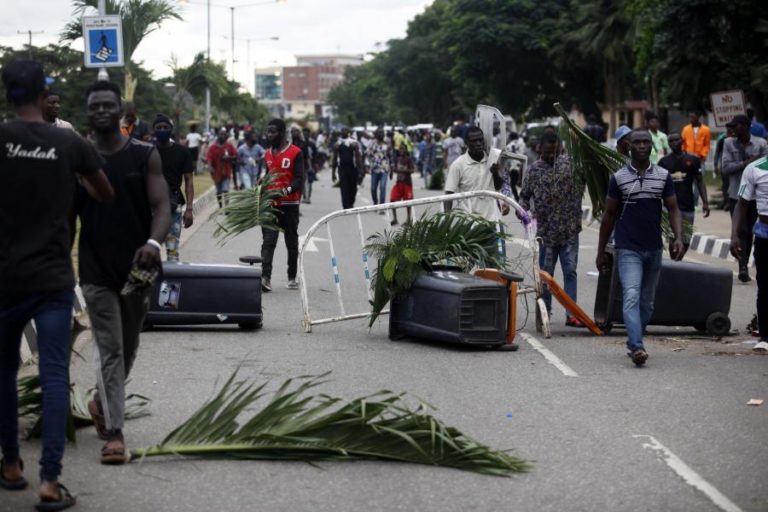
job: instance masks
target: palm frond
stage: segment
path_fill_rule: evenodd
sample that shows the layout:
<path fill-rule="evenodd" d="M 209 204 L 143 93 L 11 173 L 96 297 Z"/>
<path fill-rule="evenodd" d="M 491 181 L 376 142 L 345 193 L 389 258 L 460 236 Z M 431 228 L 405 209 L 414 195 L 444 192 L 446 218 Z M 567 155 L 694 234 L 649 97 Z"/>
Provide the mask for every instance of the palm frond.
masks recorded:
<path fill-rule="evenodd" d="M 279 230 L 276 215 L 278 211 L 274 206 L 274 201 L 281 196 L 280 192 L 272 188 L 273 176 L 268 173 L 255 188 L 239 190 L 228 193 L 226 197 L 228 201 L 228 205 L 211 214 L 210 219 L 218 225 L 213 236 L 219 240 L 219 244 L 223 245 L 233 238 L 257 226 L 261 226 L 275 230 Z"/>
<path fill-rule="evenodd" d="M 454 210 L 448 213 L 441 213 L 428 217 L 424 214 L 415 222 L 405 225 L 398 231 L 386 231 L 369 236 L 365 251 L 378 260 L 371 284 L 374 294 L 369 325 L 371 327 L 389 300 L 394 296 L 409 289 L 417 277 L 439 262 L 447 260 L 467 271 L 475 266 L 504 268 L 506 262 L 498 250 L 499 238 L 509 238 L 508 234 L 497 232 L 495 223 L 459 210 Z"/>
<path fill-rule="evenodd" d="M 491 449 L 427 413 L 428 405 L 421 403 L 414 408 L 406 402 L 405 395 L 383 391 L 347 402 L 321 394 L 311 394 L 312 390 L 323 383 L 328 374 L 301 377 L 284 382 L 263 409 L 238 422 L 238 418 L 264 396 L 265 384 L 256 385 L 245 380 L 236 380 L 236 371 L 226 382 L 218 393 L 157 445 L 131 451 L 132 460 L 148 457 L 174 455 L 263 460 L 338 461 L 361 460 L 385 460 L 444 466 L 491 475 L 506 476 L 531 469 L 529 463 L 506 452 Z"/>

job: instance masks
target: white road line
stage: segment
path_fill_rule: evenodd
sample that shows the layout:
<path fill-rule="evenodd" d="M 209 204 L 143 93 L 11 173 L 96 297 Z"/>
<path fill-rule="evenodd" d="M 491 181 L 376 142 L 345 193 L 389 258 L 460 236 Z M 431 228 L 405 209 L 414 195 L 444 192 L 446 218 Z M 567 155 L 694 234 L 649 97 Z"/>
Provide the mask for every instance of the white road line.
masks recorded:
<path fill-rule="evenodd" d="M 634 438 L 645 438 L 649 442 L 643 443 L 643 447 L 660 452 L 665 463 L 683 479 L 688 484 L 699 490 L 704 494 L 718 507 L 726 512 L 744 512 L 740 508 L 708 482 L 654 437 L 649 435 L 633 435 Z"/>
<path fill-rule="evenodd" d="M 543 345 L 538 339 L 526 333 L 520 333 L 520 336 L 524 339 L 536 350 L 551 364 L 555 366 L 559 370 L 567 377 L 578 377 L 578 374 L 566 364 L 557 356 Z"/>

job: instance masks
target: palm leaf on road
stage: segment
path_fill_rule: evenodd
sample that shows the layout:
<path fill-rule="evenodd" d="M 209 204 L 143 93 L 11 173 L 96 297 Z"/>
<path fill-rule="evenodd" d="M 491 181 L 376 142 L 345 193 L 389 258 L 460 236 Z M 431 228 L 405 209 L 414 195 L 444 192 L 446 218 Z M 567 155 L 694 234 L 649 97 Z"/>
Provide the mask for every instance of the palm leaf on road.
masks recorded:
<path fill-rule="evenodd" d="M 213 213 L 210 217 L 217 225 L 214 235 L 222 246 L 233 238 L 257 226 L 261 226 L 278 231 L 276 215 L 278 211 L 274 206 L 274 201 L 281 196 L 280 191 L 270 188 L 273 182 L 272 175 L 267 174 L 258 185 L 251 189 L 233 191 L 225 195 L 229 204 Z"/>
<path fill-rule="evenodd" d="M 496 451 L 476 441 L 426 413 L 427 407 L 423 402 L 413 409 L 406 403 L 404 395 L 383 391 L 347 402 L 322 394 L 310 394 L 311 390 L 323 383 L 328 374 L 301 377 L 285 381 L 262 409 L 250 414 L 240 423 L 237 419 L 264 396 L 266 384 L 256 385 L 245 380 L 236 380 L 236 371 L 216 395 L 156 446 L 132 450 L 132 459 L 170 455 L 267 460 L 333 461 L 366 460 L 374 459 L 445 466 L 491 475 L 504 476 L 530 469 L 530 464 L 503 451 Z"/>

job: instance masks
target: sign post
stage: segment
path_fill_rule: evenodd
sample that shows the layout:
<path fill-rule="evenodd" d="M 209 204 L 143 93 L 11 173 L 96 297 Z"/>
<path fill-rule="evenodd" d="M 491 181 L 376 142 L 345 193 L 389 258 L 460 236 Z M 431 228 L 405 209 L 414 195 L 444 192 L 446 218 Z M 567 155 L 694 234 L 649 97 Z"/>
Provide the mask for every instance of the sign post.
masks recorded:
<path fill-rule="evenodd" d="M 119 15 L 110 15 L 108 16 L 95 16 L 83 17 L 82 21 L 83 27 L 83 36 L 85 44 L 84 65 L 88 68 L 99 68 L 99 79 L 107 79 L 106 67 L 121 67 L 125 64 L 124 57 L 121 19 Z"/>
<path fill-rule="evenodd" d="M 739 90 L 724 91 L 711 93 L 710 97 L 711 101 L 712 109 L 714 116 L 714 126 L 720 128 L 726 128 L 726 124 L 731 121 L 735 115 L 746 115 L 746 110 L 743 91 Z"/>

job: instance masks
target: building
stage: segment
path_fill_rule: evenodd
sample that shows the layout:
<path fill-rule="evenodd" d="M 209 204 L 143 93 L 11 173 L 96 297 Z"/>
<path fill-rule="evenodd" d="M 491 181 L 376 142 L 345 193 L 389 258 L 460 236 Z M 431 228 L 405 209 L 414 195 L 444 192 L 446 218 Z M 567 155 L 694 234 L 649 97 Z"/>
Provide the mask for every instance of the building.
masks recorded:
<path fill-rule="evenodd" d="M 256 69 L 256 98 L 261 102 L 275 115 L 296 119 L 313 118 L 317 120 L 327 115 L 327 98 L 331 89 L 343 81 L 345 67 L 363 64 L 363 55 L 327 54 L 329 55 L 300 55 L 296 57 L 297 65 L 280 68 Z"/>

